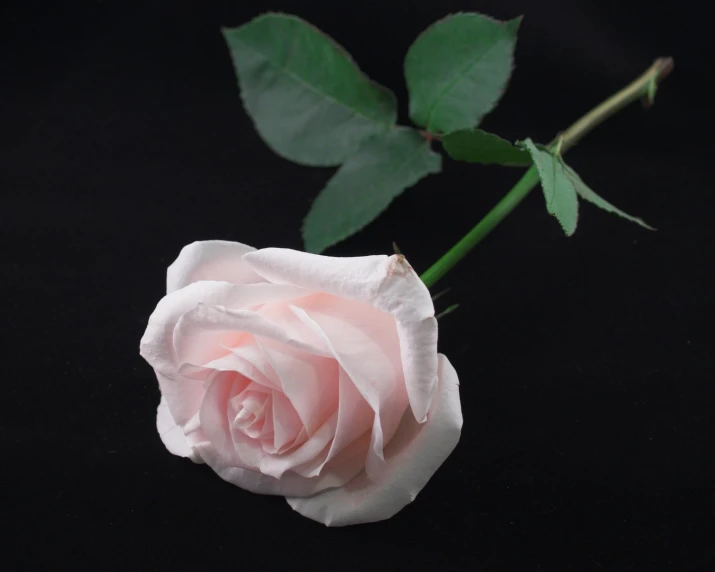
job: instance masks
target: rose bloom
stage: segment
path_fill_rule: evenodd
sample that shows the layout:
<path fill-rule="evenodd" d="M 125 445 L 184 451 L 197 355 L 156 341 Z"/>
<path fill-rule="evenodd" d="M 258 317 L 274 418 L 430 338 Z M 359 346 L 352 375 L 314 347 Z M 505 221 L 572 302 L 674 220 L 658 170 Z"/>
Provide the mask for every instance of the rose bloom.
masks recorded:
<path fill-rule="evenodd" d="M 437 323 L 430 293 L 402 255 L 337 258 L 275 248 L 257 250 L 239 243 L 210 240 L 187 245 L 167 272 L 167 294 L 152 313 L 139 350 L 156 372 L 161 393 L 156 426 L 169 452 L 208 465 L 223 479 L 251 492 L 285 496 L 290 506 L 304 516 L 331 526 L 386 520 L 412 501 L 458 443 L 462 424 L 457 374 L 445 356 L 437 353 Z"/>

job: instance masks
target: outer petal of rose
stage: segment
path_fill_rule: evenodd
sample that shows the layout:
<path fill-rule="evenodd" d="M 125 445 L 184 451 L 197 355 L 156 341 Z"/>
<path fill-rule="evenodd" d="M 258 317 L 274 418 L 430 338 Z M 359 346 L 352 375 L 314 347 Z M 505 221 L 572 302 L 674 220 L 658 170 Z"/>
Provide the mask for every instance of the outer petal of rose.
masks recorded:
<path fill-rule="evenodd" d="M 257 273 L 270 282 L 274 283 L 301 286 L 311 290 L 333 294 L 339 297 L 368 301 L 374 299 L 387 270 L 388 257 L 384 255 L 345 258 L 316 255 L 289 249 L 267 248 L 245 254 L 243 258 Z"/>
<path fill-rule="evenodd" d="M 434 308 L 429 291 L 405 259 L 401 255 L 342 258 L 317 255 L 285 249 L 269 248 L 248 253 L 243 257 L 258 273 L 270 282 L 300 286 L 310 290 L 332 294 L 339 297 L 360 300 L 392 315 L 398 324 L 407 392 L 414 415 L 420 422 L 424 420 L 435 390 L 437 369 L 436 343 L 430 351 L 412 351 L 417 348 L 424 348 L 425 339 L 436 339 L 437 325 L 434 320 Z M 413 362 L 414 356 L 421 356 L 418 364 Z"/>
<path fill-rule="evenodd" d="M 204 281 L 193 283 L 162 298 L 149 319 L 146 331 L 140 343 L 140 353 L 154 369 L 171 377 L 175 377 L 179 365 L 174 347 L 174 331 L 181 317 L 200 304 L 221 306 L 233 309 L 240 309 L 278 300 L 288 300 L 305 295 L 305 290 L 290 286 L 266 284 L 242 285 L 238 286 L 227 282 Z"/>
<path fill-rule="evenodd" d="M 396 322 L 406 388 L 411 408 L 416 419 L 420 422 L 424 422 L 437 387 L 437 375 L 438 363 L 437 354 L 438 326 L 435 316 L 417 321 Z"/>
<path fill-rule="evenodd" d="M 256 312 L 248 310 L 230 310 L 220 305 L 211 305 L 200 303 L 180 317 L 172 333 L 172 340 L 175 351 L 175 360 L 180 363 L 189 363 L 195 365 L 203 365 L 230 352 L 229 348 L 245 342 L 248 334 L 277 341 L 312 354 L 325 355 L 325 351 L 305 343 L 301 340 L 290 337 L 279 325 Z"/>
<path fill-rule="evenodd" d="M 243 258 L 259 274 L 270 282 L 278 284 L 289 284 L 315 291 L 329 293 L 339 297 L 363 301 L 391 314 L 401 321 L 412 321 L 419 320 L 435 315 L 430 292 L 402 255 L 387 256 L 379 255 L 360 257 L 332 257 L 279 248 L 266 248 L 245 254 Z"/>
<path fill-rule="evenodd" d="M 157 412 L 157 427 L 161 440 L 169 451 L 173 454 L 182 457 L 186 457 L 197 463 L 203 462 L 199 455 L 194 451 L 188 442 L 181 427 L 177 425 L 173 418 L 166 402 L 166 399 L 162 396 Z"/>
<path fill-rule="evenodd" d="M 457 373 L 444 355 L 440 355 L 438 388 L 425 424 L 419 424 L 411 416 L 406 415 L 401 426 L 385 450 L 387 469 L 378 481 L 371 481 L 363 472 L 344 487 L 329 490 L 306 498 L 288 497 L 287 501 L 294 510 L 307 517 L 330 526 L 340 526 L 384 520 L 391 517 L 413 500 L 458 443 L 462 422 Z"/>
<path fill-rule="evenodd" d="M 225 282 L 199 282 L 167 295 L 160 300 L 149 319 L 147 328 L 140 342 L 140 353 L 145 359 L 156 371 L 171 377 L 176 376 L 178 365 L 173 343 L 174 329 L 181 316 L 201 302 L 208 304 L 219 304 L 225 301 L 229 293 L 234 286 Z"/>
<path fill-rule="evenodd" d="M 177 258 L 169 267 L 167 271 L 167 294 L 195 282 L 204 280 L 229 282 L 236 284 L 249 284 L 263 281 L 242 258 L 244 254 L 255 250 L 254 248 L 240 243 L 216 240 L 210 241 L 197 241 L 184 247 Z"/>
<path fill-rule="evenodd" d="M 185 424 L 197 411 L 203 391 L 202 382 L 185 377 L 180 371 L 181 361 L 178 357 L 174 341 L 177 326 L 184 315 L 202 303 L 236 307 L 259 304 L 263 302 L 286 298 L 290 299 L 305 294 L 302 289 L 289 286 L 266 284 L 245 285 L 239 286 L 225 282 L 202 281 L 193 283 L 162 298 L 149 319 L 146 331 L 140 342 L 140 353 L 155 370 L 162 392 L 166 396 L 168 405 L 176 422 L 181 425 Z M 196 344 L 191 350 L 199 349 Z M 224 355 L 229 350 L 223 350 Z"/>

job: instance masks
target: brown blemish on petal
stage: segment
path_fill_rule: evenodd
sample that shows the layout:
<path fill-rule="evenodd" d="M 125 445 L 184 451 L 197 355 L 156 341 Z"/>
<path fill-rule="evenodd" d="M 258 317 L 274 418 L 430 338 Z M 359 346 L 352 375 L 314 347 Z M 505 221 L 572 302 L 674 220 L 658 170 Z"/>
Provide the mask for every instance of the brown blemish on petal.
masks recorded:
<path fill-rule="evenodd" d="M 397 254 L 390 258 L 390 262 L 387 271 L 387 276 L 394 276 L 396 275 L 405 278 L 412 272 L 412 268 L 403 254 Z"/>

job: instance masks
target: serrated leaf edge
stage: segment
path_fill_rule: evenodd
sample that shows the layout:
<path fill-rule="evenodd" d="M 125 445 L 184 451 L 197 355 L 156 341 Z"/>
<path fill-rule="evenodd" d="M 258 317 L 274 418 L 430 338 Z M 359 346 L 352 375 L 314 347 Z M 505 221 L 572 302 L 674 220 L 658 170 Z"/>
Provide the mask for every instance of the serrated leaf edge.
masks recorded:
<path fill-rule="evenodd" d="M 405 59 L 405 64 L 413 47 L 429 32 L 437 26 L 456 16 L 472 16 L 481 18 L 503 26 L 508 29 L 510 25 L 514 26 L 515 31 L 518 31 L 523 19 L 523 15 L 518 16 L 510 20 L 502 21 L 484 14 L 476 12 L 466 12 L 460 11 L 448 15 L 436 21 L 431 24 L 417 36 L 408 49 Z M 427 121 L 423 126 L 429 133 L 434 133 L 430 128 L 431 118 L 435 106 L 444 98 L 445 94 L 485 56 L 496 46 L 496 44 L 491 47 L 468 67 L 461 75 L 453 80 L 441 93 L 432 105 L 427 113 Z M 489 113 L 495 108 L 508 86 L 514 69 L 513 54 L 515 48 L 515 44 L 511 51 L 512 55 L 512 59 L 509 72 L 509 78 L 499 93 L 499 95 L 493 105 L 482 114 L 476 121 L 475 127 L 479 124 L 481 119 Z M 407 80 L 406 67 L 403 63 L 405 70 L 404 74 L 407 83 L 409 93 L 409 81 Z M 415 124 L 420 124 L 415 121 Z"/>
<path fill-rule="evenodd" d="M 336 239 L 327 242 L 318 249 L 312 249 L 306 235 L 306 224 L 313 211 L 312 204 L 310 210 L 304 219 L 301 228 L 301 233 L 306 251 L 318 254 L 359 232 L 370 224 L 384 212 L 392 203 L 396 199 L 406 190 L 410 188 L 429 175 L 441 172 L 442 166 L 442 157 L 431 148 L 430 141 L 426 140 L 397 165 L 393 171 L 400 168 L 411 160 L 426 147 L 429 149 L 429 153 L 437 160 L 434 167 L 430 169 L 423 175 L 410 185 L 403 187 L 400 192 L 391 199 L 382 209 L 377 212 L 373 218 L 349 232 L 340 234 Z M 339 168 L 328 181 L 315 198 L 313 204 L 317 201 L 330 182 L 338 173 L 340 169 Z M 412 129 L 408 127 L 398 127 L 395 128 Z M 351 159 L 349 158 L 342 164 L 345 164 Z M 370 140 L 368 140 L 363 144 L 369 144 Z"/>

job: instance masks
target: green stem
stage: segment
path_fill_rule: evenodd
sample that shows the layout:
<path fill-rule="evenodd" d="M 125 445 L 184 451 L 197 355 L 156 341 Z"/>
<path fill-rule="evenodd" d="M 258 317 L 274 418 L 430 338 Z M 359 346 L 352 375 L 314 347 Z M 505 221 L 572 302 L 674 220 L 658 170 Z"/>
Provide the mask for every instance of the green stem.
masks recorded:
<path fill-rule="evenodd" d="M 656 86 L 673 70 L 673 60 L 669 58 L 659 58 L 640 77 L 584 115 L 566 130 L 560 133 L 551 145 L 556 147 L 560 153 L 564 153 L 595 127 L 632 102 L 646 96 L 646 103 L 651 104 Z M 478 244 L 526 197 L 539 181 L 537 169 L 532 165 L 515 185 L 483 219 L 476 224 L 463 238 L 420 276 L 429 289 L 448 272 Z"/>

